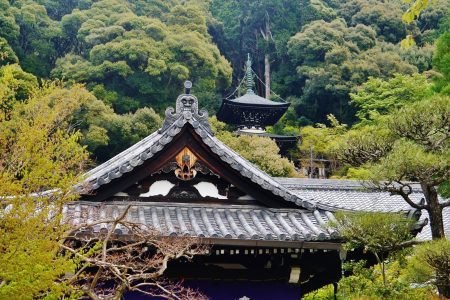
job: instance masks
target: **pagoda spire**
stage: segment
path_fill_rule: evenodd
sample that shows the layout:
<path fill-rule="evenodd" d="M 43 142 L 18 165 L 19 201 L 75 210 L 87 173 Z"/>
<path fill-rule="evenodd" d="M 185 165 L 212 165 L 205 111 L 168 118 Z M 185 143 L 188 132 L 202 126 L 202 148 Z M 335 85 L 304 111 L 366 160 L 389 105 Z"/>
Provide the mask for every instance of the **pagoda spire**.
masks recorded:
<path fill-rule="evenodd" d="M 246 72 L 245 76 L 246 80 L 246 86 L 247 90 L 246 93 L 249 94 L 254 94 L 253 87 L 255 84 L 253 78 L 252 68 L 252 64 L 249 52 L 248 54 L 248 58 L 246 64 Z"/>

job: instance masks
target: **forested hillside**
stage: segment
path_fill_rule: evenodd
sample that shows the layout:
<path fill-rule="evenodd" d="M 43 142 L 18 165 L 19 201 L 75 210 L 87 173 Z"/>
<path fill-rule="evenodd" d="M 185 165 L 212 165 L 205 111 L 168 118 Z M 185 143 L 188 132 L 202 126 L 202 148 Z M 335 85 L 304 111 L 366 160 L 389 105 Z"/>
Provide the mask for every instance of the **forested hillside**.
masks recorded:
<path fill-rule="evenodd" d="M 271 90 L 293 104 L 286 115 L 272 130 L 279 132 L 298 131 L 298 127 L 318 122 L 327 123 L 327 114 L 334 114 L 339 121 L 349 124 L 356 122 L 356 109 L 350 101 L 350 95 L 371 76 L 382 79 L 392 78 L 396 73 L 409 74 L 428 71 L 432 68 L 433 42 L 447 29 L 444 23 L 449 5 L 448 0 L 438 1 L 423 12 L 417 22 L 407 26 L 400 19 L 405 8 L 401 0 L 382 1 L 366 0 L 264 0 L 254 1 L 220 0 L 203 1 L 123 0 L 0 0 L 0 80 L 13 91 L 21 91 L 1 100 L 1 106 L 7 106 L 10 101 L 21 101 L 27 98 L 30 92 L 47 79 L 63 79 L 67 85 L 82 82 L 91 93 L 73 118 L 83 134 L 83 141 L 99 160 L 103 160 L 142 138 L 159 126 L 164 108 L 173 104 L 183 81 L 188 79 L 194 82 L 194 92 L 213 115 L 222 98 L 234 90 L 243 74 L 244 60 L 248 52 L 252 55 L 255 71 L 262 80 L 257 82 L 258 93 L 264 96 L 264 70 L 270 66 Z M 416 45 L 403 50 L 398 43 L 409 33 L 413 34 Z"/>

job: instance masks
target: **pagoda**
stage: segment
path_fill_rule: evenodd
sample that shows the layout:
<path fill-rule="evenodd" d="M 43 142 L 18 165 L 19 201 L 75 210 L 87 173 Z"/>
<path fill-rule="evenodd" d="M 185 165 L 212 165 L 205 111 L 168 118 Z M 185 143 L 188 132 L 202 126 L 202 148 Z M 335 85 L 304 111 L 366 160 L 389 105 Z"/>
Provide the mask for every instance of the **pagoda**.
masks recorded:
<path fill-rule="evenodd" d="M 217 114 L 218 120 L 232 125 L 236 125 L 238 129 L 236 133 L 247 135 L 255 135 L 268 137 L 274 140 L 280 149 L 280 154 L 286 155 L 288 150 L 294 147 L 298 140 L 298 136 L 287 136 L 268 133 L 265 131 L 266 126 L 272 126 L 280 119 L 287 110 L 291 103 L 277 102 L 261 97 L 254 92 L 253 87 L 255 84 L 253 78 L 252 62 L 249 54 L 246 64 L 245 80 L 246 90 L 246 94 L 235 99 L 223 99 L 221 106 Z"/>

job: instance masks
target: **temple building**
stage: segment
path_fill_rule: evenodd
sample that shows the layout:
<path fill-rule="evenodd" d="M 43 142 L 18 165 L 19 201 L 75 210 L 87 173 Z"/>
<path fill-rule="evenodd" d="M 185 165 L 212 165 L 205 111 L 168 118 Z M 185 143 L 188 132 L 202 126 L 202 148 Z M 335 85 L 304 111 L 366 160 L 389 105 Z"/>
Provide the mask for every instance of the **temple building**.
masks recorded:
<path fill-rule="evenodd" d="M 211 246 L 208 254 L 195 257 L 192 262 L 180 261 L 171 263 L 165 274 L 168 278 L 183 279 L 186 285 L 198 288 L 212 299 L 300 299 L 301 295 L 330 283 L 336 283 L 342 275 L 341 263 L 346 259 L 361 258 L 364 254 L 357 249 L 348 253 L 342 249 L 339 234 L 326 226 L 327 221 L 334 220 L 335 213 L 341 211 L 372 211 L 399 212 L 417 220 L 417 231 L 420 238 L 428 238 L 429 228 L 422 229 L 426 222 L 420 211 L 413 209 L 399 196 L 391 196 L 387 193 L 364 190 L 360 183 L 352 181 L 322 180 L 291 178 L 272 178 L 214 137 L 209 125 L 207 112 L 198 108 L 198 99 L 190 93 L 188 84 L 185 92 L 176 99 L 176 108 L 167 108 L 162 128 L 87 173 L 84 186 L 88 187 L 79 200 L 71 203 L 65 212 L 73 217 L 73 223 L 98 221 L 94 216 L 109 218 L 120 215 L 128 207 L 127 220 L 153 228 L 163 236 L 199 238 L 201 242 Z M 265 103 L 267 111 L 271 105 L 278 108 L 268 113 L 251 115 L 242 113 L 240 120 L 250 120 L 240 124 L 248 129 L 257 126 L 262 127 L 274 121 L 281 115 L 287 104 L 275 104 L 265 99 L 261 99 L 250 91 L 243 98 L 251 107 Z M 233 111 L 236 101 L 224 102 L 222 112 Z M 421 190 L 414 186 L 413 196 L 418 202 L 423 196 Z M 89 234 L 98 234 L 103 229 L 99 223 Z M 116 233 L 132 238 L 132 233 L 124 230 Z M 445 211 L 450 215 L 450 208 Z"/>
<path fill-rule="evenodd" d="M 240 134 L 255 135 L 268 137 L 274 140 L 280 149 L 280 154 L 286 157 L 288 150 L 295 147 L 298 141 L 298 137 L 272 134 L 266 132 L 266 127 L 274 125 L 284 114 L 290 105 L 290 103 L 280 102 L 275 102 L 259 96 L 254 92 L 253 88 L 255 84 L 253 78 L 253 70 L 252 70 L 250 57 L 249 55 L 246 64 L 245 82 L 246 88 L 246 93 L 242 96 L 235 99 L 223 99 L 221 106 L 217 114 L 218 120 L 231 125 L 236 125 L 238 129 L 236 133 Z"/>

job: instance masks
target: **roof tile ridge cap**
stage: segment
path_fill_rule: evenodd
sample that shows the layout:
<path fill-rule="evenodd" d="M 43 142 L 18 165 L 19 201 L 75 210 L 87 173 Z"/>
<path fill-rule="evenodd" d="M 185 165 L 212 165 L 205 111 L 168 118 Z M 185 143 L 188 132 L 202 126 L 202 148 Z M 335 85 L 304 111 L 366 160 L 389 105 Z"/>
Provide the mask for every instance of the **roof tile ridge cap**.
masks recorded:
<path fill-rule="evenodd" d="M 100 177 L 110 173 L 110 172 L 126 163 L 129 163 L 134 157 L 139 155 L 145 151 L 149 149 L 162 137 L 171 129 L 182 116 L 180 116 L 169 126 L 163 131 L 161 131 L 162 127 L 145 138 L 139 141 L 133 145 L 97 167 L 90 171 L 88 175 L 84 181 L 89 182 L 99 178 Z M 143 148 L 145 149 L 139 149 L 144 145 L 149 142 L 153 142 L 150 144 Z M 126 160 L 118 164 L 116 164 L 122 160 Z M 138 152 L 133 155 L 129 156 L 134 152 Z M 105 168 L 106 165 L 109 168 Z"/>
<path fill-rule="evenodd" d="M 206 131 L 206 133 L 212 137 L 216 137 L 212 130 L 208 119 L 209 115 L 208 111 L 204 108 L 201 108 L 197 114 L 193 114 L 192 118 L 190 120 L 186 120 L 187 124 L 188 122 L 196 131 L 199 127 L 200 128 L 205 131 Z M 198 126 L 194 126 L 194 122 L 198 122 Z"/>
<path fill-rule="evenodd" d="M 82 175 L 86 177 L 85 181 L 89 181 L 90 179 L 99 176 L 93 176 L 102 171 L 102 175 L 105 171 L 105 169 L 108 169 L 107 173 L 111 171 L 118 166 L 114 165 L 129 154 L 138 149 L 144 144 L 148 142 L 152 141 L 159 135 L 163 136 L 157 130 L 149 135 L 145 138 L 139 141 L 130 147 L 124 150 L 108 160 L 91 170 Z M 105 166 L 112 166 L 109 168 L 105 168 Z"/>

